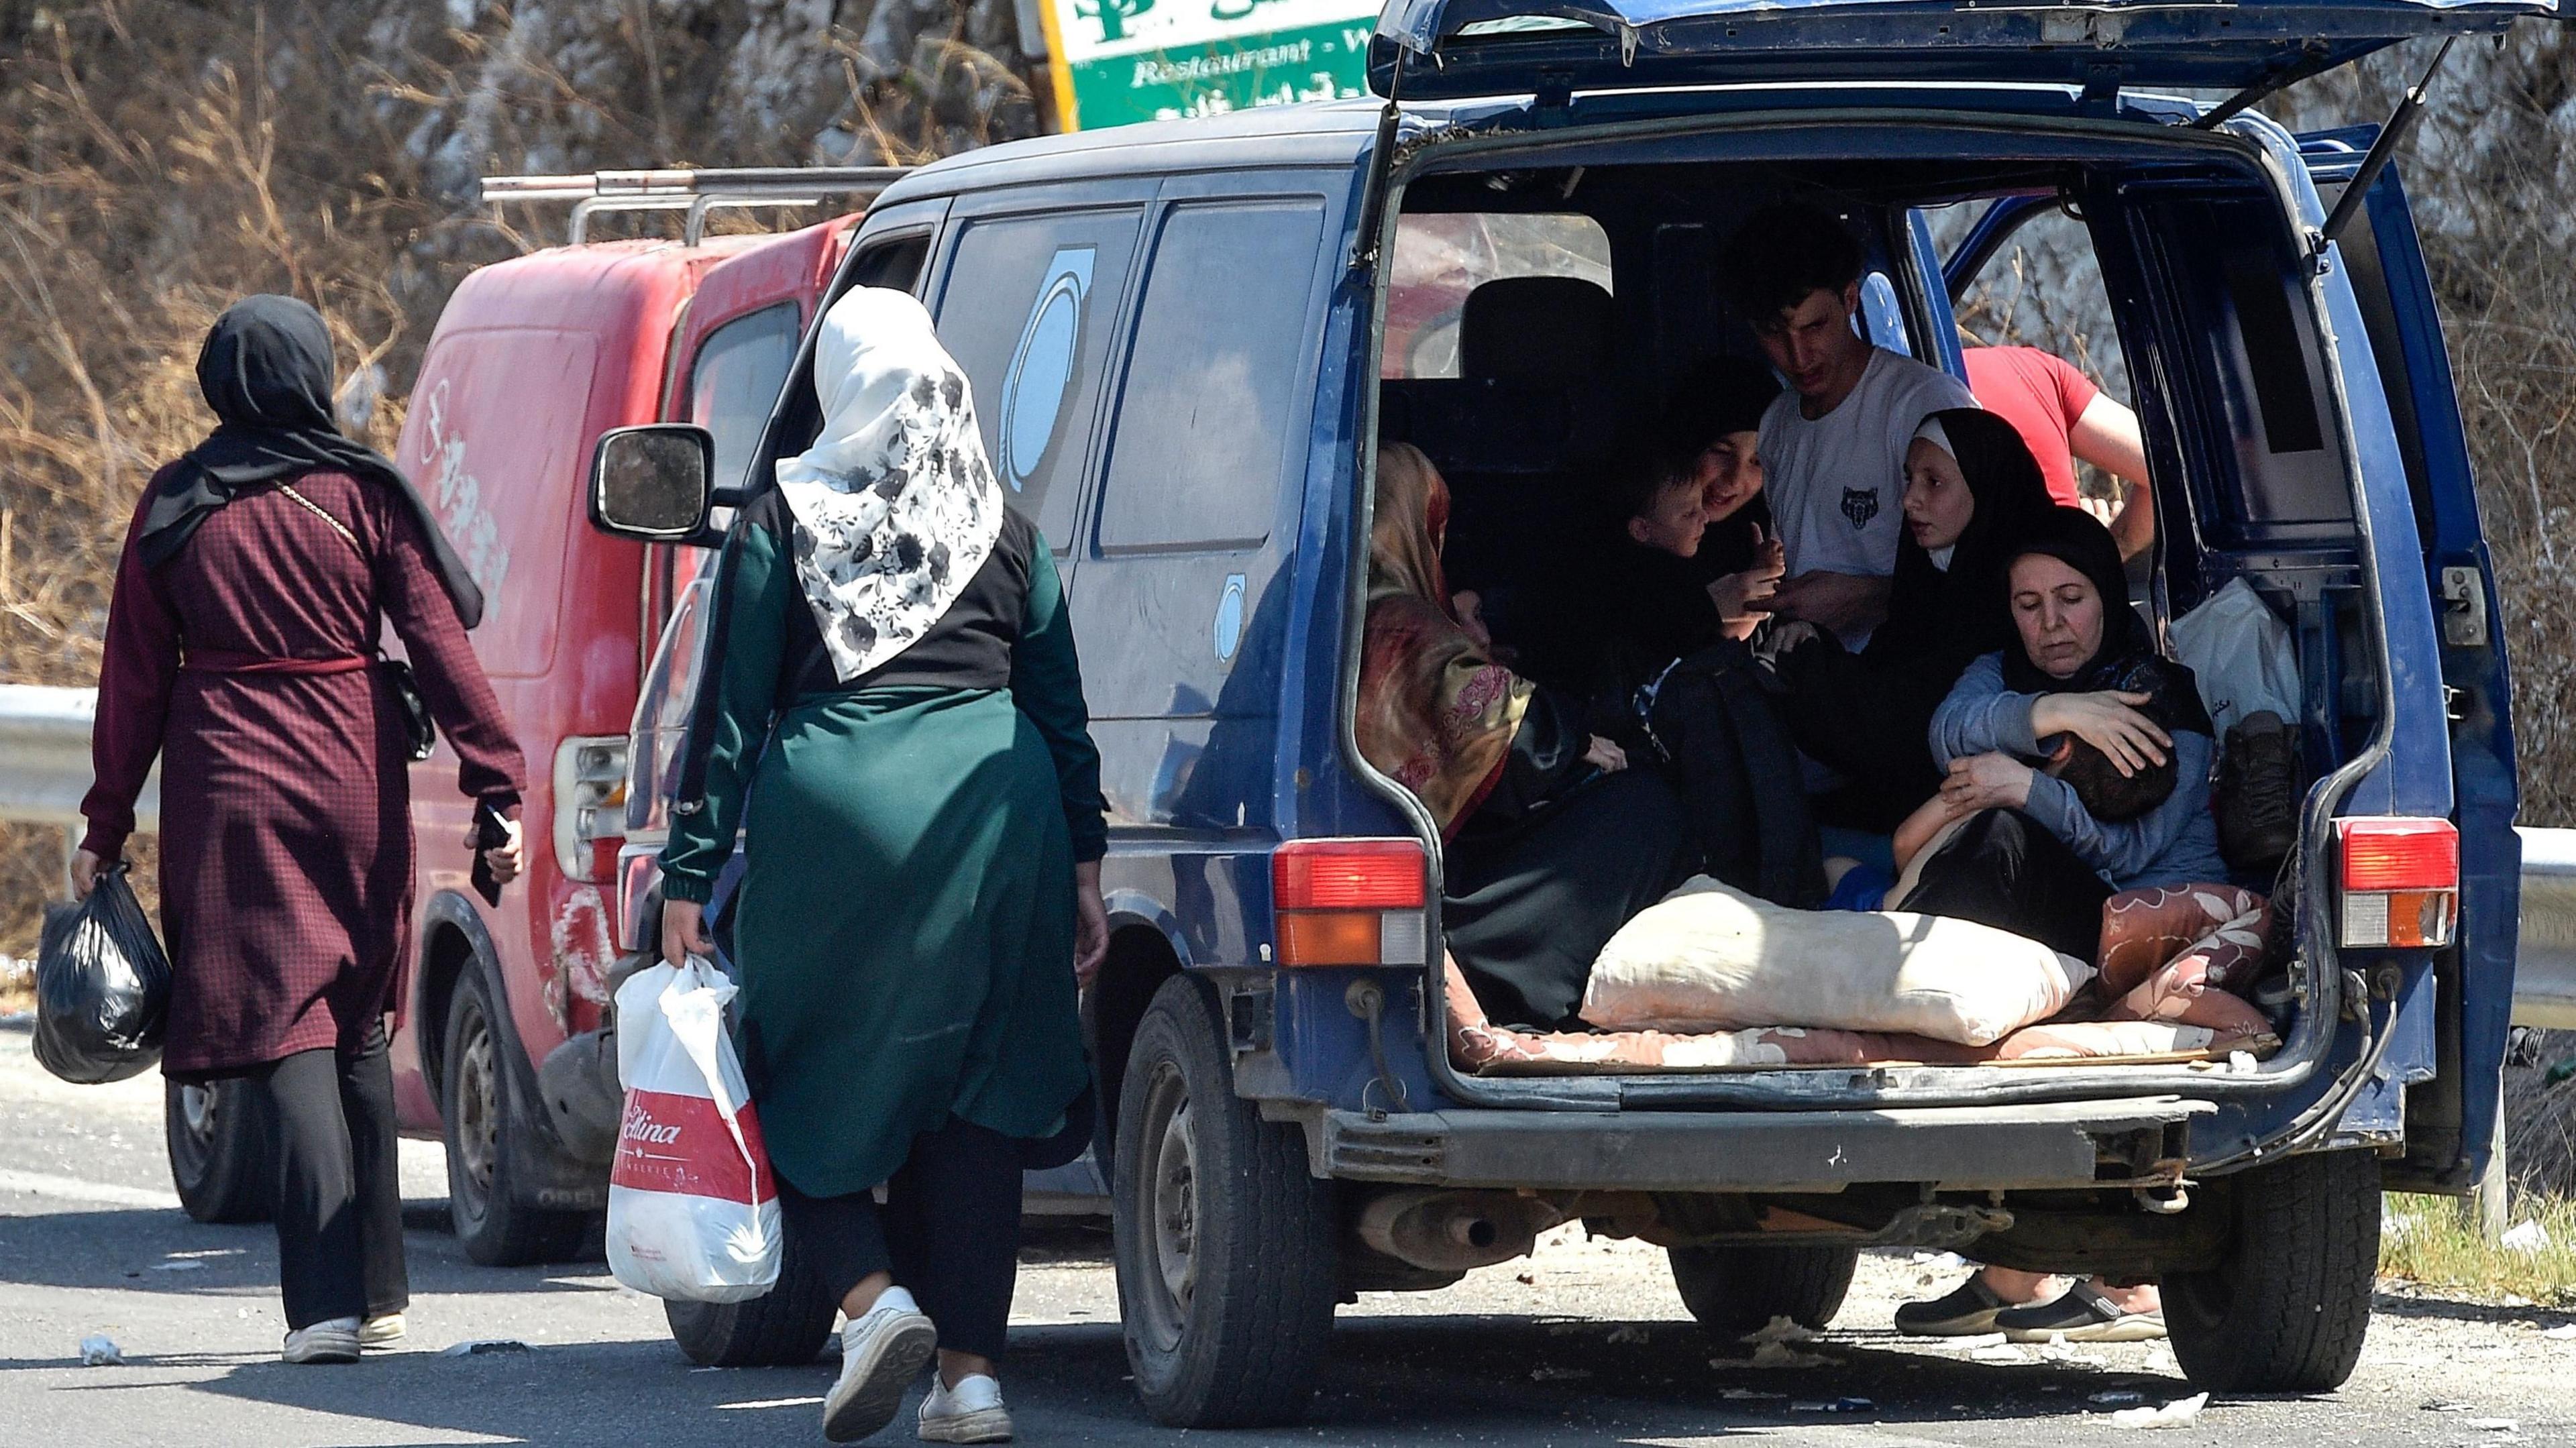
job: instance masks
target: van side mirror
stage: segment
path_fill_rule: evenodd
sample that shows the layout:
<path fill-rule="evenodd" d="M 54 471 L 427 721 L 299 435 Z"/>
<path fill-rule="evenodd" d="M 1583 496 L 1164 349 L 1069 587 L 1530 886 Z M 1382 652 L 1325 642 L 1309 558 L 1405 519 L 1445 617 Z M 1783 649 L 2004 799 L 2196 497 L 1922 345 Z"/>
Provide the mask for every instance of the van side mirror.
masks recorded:
<path fill-rule="evenodd" d="M 589 512 L 593 526 L 611 535 L 651 542 L 678 542 L 692 538 L 705 527 L 711 509 L 715 443 L 709 430 L 692 424 L 655 424 L 612 429 L 600 435 L 590 469 Z"/>

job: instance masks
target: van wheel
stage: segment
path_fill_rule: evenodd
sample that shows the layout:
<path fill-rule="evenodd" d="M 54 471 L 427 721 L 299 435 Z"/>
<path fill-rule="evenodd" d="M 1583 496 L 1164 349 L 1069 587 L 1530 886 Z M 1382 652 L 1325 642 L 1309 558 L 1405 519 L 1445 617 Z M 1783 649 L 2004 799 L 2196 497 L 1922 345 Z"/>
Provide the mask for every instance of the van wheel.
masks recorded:
<path fill-rule="evenodd" d="M 795 1366 L 813 1362 L 830 1336 L 839 1302 L 799 1248 L 798 1239 L 791 1233 L 783 1237 L 779 1278 L 769 1293 L 744 1301 L 724 1304 L 665 1300 L 665 1315 L 673 1339 L 693 1364 L 724 1367 Z"/>
<path fill-rule="evenodd" d="M 165 1137 L 174 1185 L 185 1212 L 201 1223 L 250 1223 L 268 1220 L 272 1212 L 274 1185 L 270 1133 L 259 1095 L 249 1082 L 237 1078 L 216 1080 L 202 1085 L 165 1081 Z"/>
<path fill-rule="evenodd" d="M 2368 1326 L 2379 1246 L 2382 1202 L 2379 1163 L 2367 1150 L 2343 1150 L 2297 1156 L 2236 1175 L 2220 1209 L 2233 1212 L 2232 1242 L 2218 1269 L 2167 1275 L 2161 1284 L 2164 1312 L 2176 1360 L 2196 1387 L 2217 1392 L 2301 1393 L 2329 1391 L 2342 1385 L 2356 1367 Z"/>
<path fill-rule="evenodd" d="M 510 1176 L 514 1132 L 523 1130 L 511 1108 L 512 1085 L 500 1054 L 506 1046 L 493 1026 L 495 1008 L 481 972 L 469 963 L 457 984 L 447 1017 L 441 1110 L 452 1227 L 469 1260 L 489 1267 L 575 1260 L 580 1257 L 594 1214 L 542 1209 L 520 1200 Z"/>
<path fill-rule="evenodd" d="M 1137 1027 L 1120 1096 L 1113 1185 L 1114 1253 L 1127 1352 L 1142 1402 L 1158 1423 L 1185 1428 L 1272 1426 L 1296 1420 L 1312 1394 L 1329 1334 L 1338 1281 L 1333 1187 L 1309 1175 L 1304 1141 L 1295 1126 L 1262 1121 L 1255 1106 L 1232 1092 L 1229 1057 L 1211 995 L 1199 981 L 1179 975 L 1161 985 Z"/>
<path fill-rule="evenodd" d="M 1706 1245 L 1668 1248 L 1673 1277 L 1687 1310 L 1710 1333 L 1730 1342 L 1767 1326 L 1775 1317 L 1786 1317 L 1804 1327 L 1821 1330 L 1837 1315 L 1851 1283 L 1859 1256 L 1857 1249 L 1826 1246 L 1781 1246 Z"/>

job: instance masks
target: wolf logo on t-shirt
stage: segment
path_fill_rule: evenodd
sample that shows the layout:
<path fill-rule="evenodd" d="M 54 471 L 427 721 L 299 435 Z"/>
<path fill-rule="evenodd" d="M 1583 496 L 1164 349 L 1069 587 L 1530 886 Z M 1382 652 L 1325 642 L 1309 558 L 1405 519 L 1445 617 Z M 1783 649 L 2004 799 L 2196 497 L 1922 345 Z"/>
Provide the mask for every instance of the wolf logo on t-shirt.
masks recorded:
<path fill-rule="evenodd" d="M 1879 512 L 1880 500 L 1878 491 L 1873 488 L 1845 488 L 1841 496 L 1841 511 L 1849 520 L 1855 529 L 1864 529 Z"/>

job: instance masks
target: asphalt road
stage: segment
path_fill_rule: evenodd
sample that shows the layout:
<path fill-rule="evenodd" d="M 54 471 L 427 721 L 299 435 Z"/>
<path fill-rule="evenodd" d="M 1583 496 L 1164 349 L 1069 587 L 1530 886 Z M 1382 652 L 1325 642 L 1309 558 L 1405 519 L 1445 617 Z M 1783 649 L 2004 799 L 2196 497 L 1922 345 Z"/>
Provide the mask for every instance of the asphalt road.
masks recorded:
<path fill-rule="evenodd" d="M 349 1368 L 295 1368 L 279 1364 L 274 1244 L 267 1227 L 200 1227 L 177 1211 L 162 1156 L 158 1077 L 89 1089 L 60 1085 L 31 1064 L 23 1032 L 0 1029 L 0 1446 L 533 1444 L 613 1447 L 820 1443 L 816 1407 L 832 1369 L 693 1370 L 666 1338 L 659 1303 L 618 1288 L 598 1262 L 509 1270 L 473 1267 L 444 1232 L 443 1178 L 435 1146 L 414 1143 L 405 1159 L 414 1300 L 408 1349 Z M 1371 1294 L 1341 1312 L 1327 1383 L 1307 1424 L 1285 1431 L 1216 1435 L 1229 1444 L 1700 1444 L 1723 1440 L 1822 1448 L 2106 1443 L 2134 1438 L 2095 1396 L 2126 1393 L 2159 1404 L 2188 1394 L 2162 1344 L 2080 1350 L 2060 1358 L 1904 1343 L 1887 1330 L 1896 1300 L 1955 1278 L 1945 1263 L 1873 1255 L 1816 1366 L 1773 1370 L 1711 1363 L 1718 1348 L 1686 1320 L 1657 1251 L 1563 1234 L 1532 1260 L 1487 1270 L 1440 1294 Z M 2576 1341 L 2542 1336 L 2576 1314 L 2385 1294 L 2362 1369 L 2351 1386 L 2327 1399 L 2214 1401 L 2193 1424 L 2145 1443 L 2418 1444 L 2576 1443 Z M 1026 1254 L 1006 1383 L 1024 1442 L 1170 1443 L 1129 1390 L 1103 1228 L 1048 1226 Z M 122 1347 L 123 1366 L 80 1367 L 78 1342 L 97 1332 Z M 439 1349 L 478 1339 L 509 1339 L 525 1350 L 450 1357 Z M 879 1442 L 910 1442 L 908 1413 Z"/>

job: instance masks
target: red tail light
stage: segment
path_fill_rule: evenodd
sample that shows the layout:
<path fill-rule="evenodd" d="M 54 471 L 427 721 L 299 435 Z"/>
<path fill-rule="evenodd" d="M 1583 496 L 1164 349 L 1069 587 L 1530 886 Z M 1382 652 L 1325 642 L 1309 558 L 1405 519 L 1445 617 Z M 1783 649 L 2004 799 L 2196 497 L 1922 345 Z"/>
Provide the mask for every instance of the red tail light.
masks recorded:
<path fill-rule="evenodd" d="M 2456 890 L 2459 882 L 2459 848 L 2456 827 L 2448 820 L 2383 817 L 2342 819 L 2342 882 L 2347 891 L 2391 892 L 2398 891 Z"/>
<path fill-rule="evenodd" d="M 1274 903 L 1278 920 L 1277 960 L 1287 966 L 1422 964 L 1426 957 L 1423 911 L 1427 903 L 1427 858 L 1422 845 L 1410 839 L 1300 840 L 1283 845 L 1273 856 Z"/>
<path fill-rule="evenodd" d="M 2342 944 L 2358 948 L 2435 947 L 2449 943 L 2456 925 L 2459 877 L 2459 848 L 2456 828 L 2448 820 L 2394 817 L 2362 817 L 2340 820 Z"/>
<path fill-rule="evenodd" d="M 1426 903 L 1426 857 L 1419 842 L 1401 839 L 1299 840 L 1281 846 L 1273 855 L 1275 906 L 1282 910 L 1421 909 Z"/>

